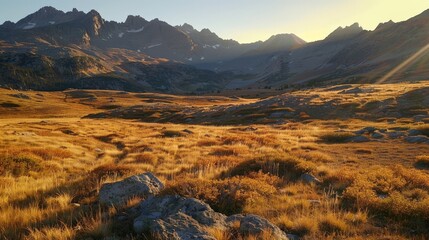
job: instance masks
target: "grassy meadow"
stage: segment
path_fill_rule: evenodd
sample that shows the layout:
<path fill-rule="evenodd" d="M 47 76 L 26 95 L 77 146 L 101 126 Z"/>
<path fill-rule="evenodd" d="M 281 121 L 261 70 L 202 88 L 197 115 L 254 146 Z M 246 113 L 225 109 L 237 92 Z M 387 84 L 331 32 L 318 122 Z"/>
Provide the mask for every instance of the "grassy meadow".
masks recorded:
<path fill-rule="evenodd" d="M 115 225 L 115 215 L 138 203 L 138 199 L 132 199 L 124 209 L 102 207 L 97 204 L 97 192 L 103 183 L 116 181 L 138 173 L 151 171 L 167 185 L 162 194 L 177 194 L 205 201 L 216 211 L 229 215 L 237 213 L 251 213 L 263 216 L 286 232 L 304 239 L 427 239 L 429 235 L 429 144 L 409 143 L 400 138 L 387 138 L 365 142 L 348 142 L 353 132 L 369 126 L 381 129 L 418 129 L 429 136 L 429 125 L 423 122 L 417 123 L 406 117 L 376 121 L 353 118 L 342 118 L 327 120 L 308 117 L 276 124 L 188 124 L 171 119 L 160 122 L 155 121 L 164 113 L 151 112 L 151 121 L 120 118 L 86 118 L 86 115 L 138 105 L 150 106 L 157 104 L 172 112 L 171 105 L 182 108 L 195 108 L 209 112 L 225 106 L 231 107 L 256 103 L 259 99 L 214 96 L 193 97 L 101 91 L 20 92 L 2 89 L 0 96 L 0 239 L 150 239 L 150 236 L 137 236 L 127 227 Z M 306 172 L 318 178 L 320 183 L 307 183 L 300 178 Z M 236 239 L 217 229 L 211 229 L 218 239 Z M 373 99 L 361 103 L 358 96 L 346 100 L 366 107 Z M 270 236 L 249 236 L 244 239 L 270 239 Z M 397 85 L 398 91 L 419 86 Z M 383 92 L 388 99 L 396 92 Z"/>

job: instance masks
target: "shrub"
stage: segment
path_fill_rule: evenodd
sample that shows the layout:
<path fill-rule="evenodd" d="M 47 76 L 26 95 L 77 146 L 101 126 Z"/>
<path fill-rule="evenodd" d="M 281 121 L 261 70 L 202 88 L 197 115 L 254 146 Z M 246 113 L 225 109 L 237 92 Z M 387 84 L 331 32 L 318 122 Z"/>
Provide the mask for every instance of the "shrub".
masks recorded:
<path fill-rule="evenodd" d="M 335 215 L 331 213 L 328 213 L 328 214 L 322 217 L 319 223 L 319 227 L 320 231 L 327 233 L 337 233 L 346 232 L 347 228 L 348 230 L 348 225 L 342 220 L 340 219 Z"/>
<path fill-rule="evenodd" d="M 162 131 L 161 136 L 164 137 L 171 138 L 178 137 L 182 137 L 186 135 L 182 132 L 173 130 L 164 130 L 166 131 Z"/>
<path fill-rule="evenodd" d="M 429 155 L 423 155 L 425 156 L 420 156 L 416 157 L 416 159 L 415 166 L 419 168 L 429 168 Z"/>
<path fill-rule="evenodd" d="M 0 156 L 0 175 L 4 175 L 8 173 L 10 173 L 15 176 L 19 176 L 26 175 L 31 171 L 35 171 L 35 172 L 43 170 L 40 164 L 40 160 L 30 155 L 19 155 L 3 154 L 1 155 Z"/>
<path fill-rule="evenodd" d="M 110 177 L 122 177 L 130 174 L 133 173 L 134 169 L 128 166 L 123 165 L 109 164 L 105 164 L 98 167 L 97 167 L 90 172 L 89 177 L 92 180 L 96 181 L 100 181 L 103 179 Z"/>
<path fill-rule="evenodd" d="M 266 155 L 261 157 L 242 162 L 223 175 L 226 176 L 244 176 L 250 173 L 259 171 L 281 177 L 291 180 L 295 180 L 299 178 L 302 174 L 313 171 L 316 167 L 315 163 L 310 162 L 303 160 L 299 158 L 293 158 L 289 156 Z"/>
<path fill-rule="evenodd" d="M 327 143 L 342 143 L 346 142 L 349 138 L 356 136 L 352 133 L 346 132 L 335 132 L 331 133 L 327 133 L 321 136 L 320 135 L 320 140 Z"/>
<path fill-rule="evenodd" d="M 245 177 L 241 176 L 223 180 L 183 179 L 174 184 L 163 191 L 163 194 L 177 194 L 187 197 L 191 197 L 199 199 L 209 204 L 215 210 L 228 215 L 242 212 L 248 199 L 254 201 L 254 200 L 261 197 L 267 197 L 276 193 L 276 189 L 273 185 L 277 184 L 281 181 L 276 177 L 260 173 Z"/>
<path fill-rule="evenodd" d="M 149 164 L 155 166 L 157 164 L 158 160 L 157 156 L 153 154 L 149 153 L 143 153 L 141 154 L 140 154 L 135 157 L 135 161 L 136 163 L 140 163 Z"/>

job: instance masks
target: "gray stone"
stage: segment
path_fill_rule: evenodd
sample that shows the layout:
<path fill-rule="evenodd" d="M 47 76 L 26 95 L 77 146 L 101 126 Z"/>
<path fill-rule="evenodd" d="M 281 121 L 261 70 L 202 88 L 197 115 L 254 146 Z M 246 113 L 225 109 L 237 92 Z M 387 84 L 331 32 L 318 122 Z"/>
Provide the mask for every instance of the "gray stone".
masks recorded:
<path fill-rule="evenodd" d="M 240 234 L 246 235 L 250 234 L 251 235 L 256 235 L 261 234 L 267 231 L 271 232 L 271 239 L 285 240 L 289 239 L 286 233 L 266 219 L 259 216 L 250 214 L 248 215 L 237 214 L 231 216 L 226 219 L 227 224 L 231 227 L 234 226 L 234 223 L 239 222 L 239 226 L 240 226 L 238 230 Z"/>
<path fill-rule="evenodd" d="M 113 205 L 118 206 L 126 204 L 127 201 L 133 197 L 138 197 L 147 198 L 157 194 L 164 188 L 164 184 L 150 172 L 130 177 L 118 182 L 110 183 L 103 184 L 100 190 L 99 195 L 99 200 L 100 204 L 105 205 Z"/>
<path fill-rule="evenodd" d="M 405 136 L 405 133 L 404 132 L 396 131 L 394 132 L 387 132 L 387 136 L 392 139 L 395 139 L 400 138 Z"/>
<path fill-rule="evenodd" d="M 300 176 L 300 180 L 306 183 L 310 184 L 315 183 L 315 184 L 320 183 L 322 182 L 317 178 L 311 174 L 307 173 L 305 173 Z"/>
<path fill-rule="evenodd" d="M 425 122 L 425 119 L 429 119 L 429 115 L 425 115 L 421 114 L 423 115 L 417 115 L 413 117 L 414 122 Z"/>
<path fill-rule="evenodd" d="M 417 136 L 422 134 L 421 131 L 414 129 L 412 129 L 408 131 L 408 136 Z"/>
<path fill-rule="evenodd" d="M 429 145 L 429 137 L 423 136 L 410 136 L 405 138 L 405 141 L 409 143 L 428 143 Z"/>
<path fill-rule="evenodd" d="M 363 136 L 354 136 L 356 137 L 352 137 L 347 140 L 347 142 L 359 143 L 368 142 L 371 140 L 367 137 Z"/>
<path fill-rule="evenodd" d="M 157 223 L 166 223 L 162 226 L 171 227 L 167 232 L 174 232 L 175 229 L 179 229 L 181 228 L 186 229 L 187 226 L 180 225 L 183 220 L 192 218 L 195 224 L 188 226 L 190 231 L 192 231 L 198 227 L 194 225 L 202 225 L 208 227 L 214 227 L 224 228 L 226 216 L 220 213 L 215 212 L 209 205 L 199 200 L 192 198 L 188 198 L 177 196 L 166 196 L 162 197 L 153 197 L 142 202 L 138 208 L 138 210 L 141 214 L 134 220 L 134 231 L 140 233 L 148 231 L 152 232 L 156 230 Z M 177 213 L 183 214 L 178 217 Z M 188 217 L 184 217 L 185 214 Z"/>
<path fill-rule="evenodd" d="M 384 137 L 384 135 L 380 133 L 376 132 L 371 135 L 371 137 L 375 139 L 383 139 Z"/>
<path fill-rule="evenodd" d="M 356 133 L 354 134 L 363 135 L 361 134 L 369 133 L 369 134 L 373 133 L 378 129 L 374 127 L 366 127 L 362 129 L 354 132 Z"/>

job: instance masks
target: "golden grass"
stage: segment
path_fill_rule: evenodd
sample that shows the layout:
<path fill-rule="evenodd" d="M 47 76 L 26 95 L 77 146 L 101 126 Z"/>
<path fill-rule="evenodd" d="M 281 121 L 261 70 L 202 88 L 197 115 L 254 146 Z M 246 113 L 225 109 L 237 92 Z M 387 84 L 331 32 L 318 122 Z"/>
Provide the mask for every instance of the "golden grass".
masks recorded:
<path fill-rule="evenodd" d="M 113 220 L 116 213 L 123 210 L 101 208 L 96 204 L 97 191 L 102 183 L 119 180 L 134 174 L 152 170 L 167 186 L 163 194 L 175 193 L 204 200 L 216 210 L 227 214 L 238 213 L 252 213 L 265 217 L 285 231 L 307 239 L 378 239 L 386 235 L 394 239 L 424 239 L 428 232 L 429 182 L 427 168 L 421 166 L 428 162 L 429 150 L 426 145 L 411 145 L 398 140 L 358 144 L 344 143 L 345 134 L 335 133 L 338 128 L 352 130 L 368 126 L 384 128 L 399 127 L 416 128 L 408 121 L 392 125 L 382 121 L 374 123 L 358 120 L 312 121 L 279 125 L 255 125 L 248 130 L 244 127 L 210 126 L 146 123 L 125 120 L 81 119 L 84 115 L 101 111 L 99 107 L 109 105 L 109 98 L 114 94 L 116 106 L 131 106 L 142 100 L 152 100 L 156 97 L 182 105 L 210 106 L 214 103 L 202 98 L 201 102 L 194 103 L 197 98 L 147 94 L 137 97 L 134 93 L 122 94 L 105 91 L 88 91 L 97 98 L 91 105 L 81 104 L 79 98 L 64 98 L 64 93 L 43 93 L 45 100 L 34 110 L 36 104 L 30 100 L 18 100 L 8 97 L 9 91 L 1 90 L 0 94 L 6 101 L 17 102 L 19 111 L 8 109 L 0 113 L 0 159 L 9 159 L 18 164 L 17 170 L 0 163 L 0 237 L 6 239 L 100 239 L 121 233 Z M 239 236 L 217 229 L 210 229 L 210 233 L 220 239 L 270 239 L 269 232 L 258 236 Z M 298 179 L 302 173 L 310 173 L 322 180 L 321 184 L 306 184 Z M 219 97 L 216 104 L 230 104 L 249 103 L 255 100 L 233 100 Z M 389 94 L 380 92 L 379 96 L 365 96 L 362 103 L 389 98 Z M 336 94 L 316 89 L 321 98 L 331 99 Z M 138 238 L 132 234 L 116 236 L 125 239 Z M 128 207 L 138 204 L 139 199 L 132 199 Z M 403 85 L 408 90 L 419 86 Z M 35 98 L 35 92 L 29 92 L 30 98 Z M 302 113 L 301 118 L 308 118 L 308 114 Z M 340 101 L 359 101 L 345 98 Z M 325 144 L 338 142 L 344 144 Z"/>

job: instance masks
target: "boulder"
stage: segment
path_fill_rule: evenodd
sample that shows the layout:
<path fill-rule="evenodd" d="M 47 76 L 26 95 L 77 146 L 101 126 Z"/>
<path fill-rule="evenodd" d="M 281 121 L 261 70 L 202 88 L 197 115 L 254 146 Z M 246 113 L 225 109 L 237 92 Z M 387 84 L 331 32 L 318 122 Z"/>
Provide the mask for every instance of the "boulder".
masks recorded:
<path fill-rule="evenodd" d="M 409 143 L 428 143 L 429 145 L 429 137 L 423 136 L 410 136 L 405 138 L 405 141 Z"/>
<path fill-rule="evenodd" d="M 159 233 L 160 229 L 164 230 L 168 236 L 173 236 L 169 233 L 177 232 L 177 230 L 184 232 L 188 231 L 196 234 L 201 233 L 203 227 L 215 227 L 224 228 L 226 216 L 220 213 L 215 212 L 209 205 L 199 200 L 192 198 L 188 198 L 177 196 L 165 196 L 163 197 L 153 197 L 146 200 L 139 205 L 138 210 L 141 214 L 136 218 L 134 220 L 134 231 L 138 233 L 148 232 L 164 235 L 164 233 Z M 178 239 L 189 239 L 187 238 L 175 238 Z M 170 238 L 160 238 L 163 239 L 172 239 Z M 185 222 L 188 224 L 181 224 Z"/>
<path fill-rule="evenodd" d="M 250 214 L 248 215 L 236 214 L 238 215 L 233 215 L 227 218 L 226 221 L 229 227 L 234 227 L 238 221 L 239 225 L 238 232 L 242 235 L 258 235 L 268 231 L 271 235 L 270 236 L 271 239 L 283 240 L 287 240 L 289 239 L 286 233 L 270 222 L 266 219 L 259 216 Z"/>
<path fill-rule="evenodd" d="M 149 233 L 159 239 L 164 240 L 189 240 L 193 239 L 212 240 L 217 239 L 210 233 L 209 229 L 219 229 L 227 232 L 232 230 L 243 236 L 251 234 L 256 235 L 264 233 L 268 231 L 271 233 L 271 239 L 277 239 L 284 240 L 289 239 L 287 234 L 264 218 L 254 215 L 243 215 L 239 214 L 228 217 L 220 213 L 216 212 L 207 204 L 197 199 L 178 196 L 158 196 L 151 197 L 141 203 L 135 210 L 138 216 L 134 220 L 133 228 L 136 233 Z M 236 230 L 236 222 L 240 224 Z"/>
<path fill-rule="evenodd" d="M 157 194 L 164 188 L 164 184 L 150 172 L 144 174 L 132 176 L 121 181 L 112 183 L 107 183 L 102 185 L 99 194 L 99 200 L 100 204 L 105 205 L 111 205 L 120 206 L 126 204 L 128 200 L 134 197 L 140 197 L 144 199 Z"/>

